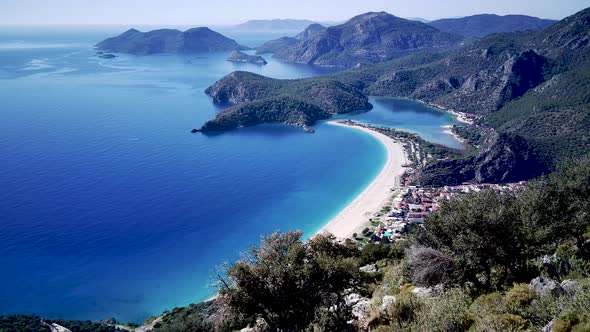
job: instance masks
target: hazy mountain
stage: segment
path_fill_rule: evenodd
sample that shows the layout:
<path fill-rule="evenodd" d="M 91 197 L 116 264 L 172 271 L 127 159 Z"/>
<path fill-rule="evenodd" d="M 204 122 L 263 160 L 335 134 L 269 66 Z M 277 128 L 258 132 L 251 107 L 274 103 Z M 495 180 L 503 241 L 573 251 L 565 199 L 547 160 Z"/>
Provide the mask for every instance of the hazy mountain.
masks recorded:
<path fill-rule="evenodd" d="M 490 34 L 502 32 L 511 32 L 533 30 L 541 30 L 546 28 L 557 22 L 557 21 L 522 15 L 511 15 L 501 16 L 490 14 L 477 15 L 459 18 L 442 19 L 429 22 L 428 24 L 444 32 L 470 37 L 482 37 Z"/>
<path fill-rule="evenodd" d="M 310 20 L 300 19 L 272 19 L 270 20 L 251 20 L 241 24 L 234 26 L 235 29 L 243 30 L 262 31 L 270 30 L 274 31 L 279 30 L 296 31 L 300 31 L 312 24 L 318 23 Z"/>
<path fill-rule="evenodd" d="M 441 32 L 437 29 L 423 23 L 399 18 L 384 12 L 371 12 L 354 17 L 344 24 L 329 27 L 324 31 L 310 36 L 302 40 L 293 46 L 275 53 L 273 57 L 292 62 L 334 66 L 350 67 L 360 63 L 373 63 L 382 62 L 425 50 L 444 50 L 457 45 L 460 41 L 461 37 Z"/>
<path fill-rule="evenodd" d="M 308 26 L 305 30 L 298 34 L 294 37 L 282 37 L 278 39 L 267 42 L 260 46 L 256 48 L 256 53 L 260 54 L 269 53 L 275 53 L 279 51 L 284 50 L 296 45 L 299 41 L 305 39 L 310 38 L 326 30 L 326 27 L 316 23 L 315 23 Z"/>
<path fill-rule="evenodd" d="M 213 52 L 249 49 L 240 45 L 234 40 L 226 37 L 206 27 L 200 27 L 187 30 L 183 32 L 175 29 L 162 29 L 145 32 L 141 32 L 135 29 L 131 29 L 118 36 L 106 39 L 96 44 L 97 48 L 109 52 L 138 54 L 177 53 L 194 53 Z"/>

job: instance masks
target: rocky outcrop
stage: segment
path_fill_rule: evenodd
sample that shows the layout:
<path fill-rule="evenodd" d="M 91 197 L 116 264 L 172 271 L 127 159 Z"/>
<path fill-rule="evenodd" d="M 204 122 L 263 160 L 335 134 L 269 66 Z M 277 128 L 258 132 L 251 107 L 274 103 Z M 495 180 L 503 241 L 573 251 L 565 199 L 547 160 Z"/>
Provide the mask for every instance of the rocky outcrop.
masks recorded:
<path fill-rule="evenodd" d="M 388 309 L 392 306 L 396 304 L 397 300 L 397 299 L 395 296 L 391 295 L 387 295 L 383 297 L 382 302 L 380 309 L 381 314 L 382 313 L 386 313 Z"/>
<path fill-rule="evenodd" d="M 260 65 L 266 65 L 267 61 L 262 57 L 261 56 L 249 55 L 240 51 L 233 51 L 227 59 L 227 61 L 233 62 L 244 63 L 250 63 Z"/>
<path fill-rule="evenodd" d="M 348 67 L 354 66 L 358 63 L 375 63 L 382 62 L 425 50 L 440 50 L 447 49 L 456 45 L 461 41 L 460 37 L 441 32 L 437 29 L 420 22 L 406 20 L 383 12 L 370 12 L 353 18 L 346 23 L 328 28 L 324 30 L 315 26 L 302 36 L 301 41 L 292 47 L 276 52 L 273 57 L 292 62 L 331 66 Z"/>
<path fill-rule="evenodd" d="M 161 53 L 182 53 L 186 54 L 195 53 L 218 52 L 237 50 L 244 50 L 249 48 L 240 45 L 234 40 L 226 37 L 206 27 L 200 27 L 187 30 L 183 32 L 175 29 L 162 29 L 145 32 L 141 32 L 135 29 L 131 29 L 118 36 L 106 39 L 95 45 L 96 48 L 104 51 L 118 53 L 126 53 L 140 55 L 145 55 Z"/>
<path fill-rule="evenodd" d="M 419 181 L 421 185 L 456 185 L 468 181 L 474 181 L 482 183 L 503 183 L 531 179 L 549 172 L 547 166 L 534 148 L 530 146 L 526 140 L 515 134 L 498 133 L 494 131 L 489 131 L 484 141 L 475 154 L 464 158 L 432 161 L 426 165 L 420 170 Z"/>
<path fill-rule="evenodd" d="M 564 291 L 559 282 L 555 280 L 547 278 L 541 276 L 532 280 L 529 284 L 529 288 L 537 293 L 542 297 L 549 296 L 549 295 L 556 296 L 563 295 Z"/>
<path fill-rule="evenodd" d="M 370 273 L 374 273 L 378 271 L 377 265 L 375 264 L 371 264 L 364 266 L 359 268 L 359 269 L 361 272 Z"/>

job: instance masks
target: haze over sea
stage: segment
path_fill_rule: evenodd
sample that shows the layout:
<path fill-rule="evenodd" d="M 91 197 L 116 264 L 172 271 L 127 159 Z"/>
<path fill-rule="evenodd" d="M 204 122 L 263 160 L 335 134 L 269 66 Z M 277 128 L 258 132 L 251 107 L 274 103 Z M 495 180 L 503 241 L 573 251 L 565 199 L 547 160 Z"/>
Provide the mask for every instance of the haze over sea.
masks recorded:
<path fill-rule="evenodd" d="M 277 78 L 299 78 L 322 74 L 331 70 L 282 63 L 267 56 L 268 66 L 225 62 L 227 54 L 180 56 L 120 56 L 114 59 L 98 59 L 91 45 L 123 30 L 112 28 L 24 28 L 4 27 L 0 29 L 0 210 L 0 313 L 34 313 L 49 317 L 101 320 L 112 316 L 120 321 L 139 321 L 177 306 L 200 301 L 212 295 L 210 276 L 215 266 L 238 257 L 238 252 L 257 242 L 260 235 L 279 230 L 302 229 L 309 237 L 363 190 L 381 168 L 385 159 L 383 147 L 371 136 L 350 129 L 318 124 L 314 135 L 286 126 L 259 126 L 212 136 L 188 133 L 220 111 L 202 91 L 215 81 L 234 70 L 246 70 Z M 457 147 L 459 142 L 442 132 L 441 126 L 454 123 L 454 117 L 410 101 L 373 99 L 374 111 L 348 117 L 375 124 L 383 124 L 416 132 L 429 140 Z M 249 47 L 283 35 L 226 33 Z"/>

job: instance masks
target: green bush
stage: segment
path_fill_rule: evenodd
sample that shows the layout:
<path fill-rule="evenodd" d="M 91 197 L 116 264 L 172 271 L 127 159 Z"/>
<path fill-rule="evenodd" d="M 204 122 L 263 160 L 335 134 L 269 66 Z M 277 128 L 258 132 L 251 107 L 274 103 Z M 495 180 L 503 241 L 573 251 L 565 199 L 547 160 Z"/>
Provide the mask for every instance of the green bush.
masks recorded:
<path fill-rule="evenodd" d="M 418 331 L 447 332 L 456 332 L 468 330 L 472 325 L 474 321 L 469 311 L 469 307 L 472 301 L 470 297 L 461 289 L 451 289 L 438 296 L 424 301 L 424 305 L 418 310 L 417 316 L 412 326 L 412 330 Z"/>

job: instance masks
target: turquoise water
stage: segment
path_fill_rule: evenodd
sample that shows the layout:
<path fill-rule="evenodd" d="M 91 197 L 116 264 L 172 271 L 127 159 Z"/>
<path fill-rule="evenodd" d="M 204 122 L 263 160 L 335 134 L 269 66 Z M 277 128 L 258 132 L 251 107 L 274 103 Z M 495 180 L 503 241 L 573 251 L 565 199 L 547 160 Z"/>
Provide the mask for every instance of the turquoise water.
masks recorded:
<path fill-rule="evenodd" d="M 425 140 L 457 149 L 463 149 L 461 142 L 451 135 L 445 132 L 444 126 L 456 123 L 456 119 L 454 115 L 434 108 L 422 103 L 411 100 L 381 97 L 374 97 L 369 100 L 374 106 L 372 111 L 352 116 L 343 116 L 367 124 L 390 127 L 418 134 Z"/>
<path fill-rule="evenodd" d="M 285 126 L 258 126 L 214 136 L 195 135 L 188 133 L 219 112 L 202 90 L 233 70 L 247 70 L 278 78 L 297 78 L 323 74 L 330 70 L 283 63 L 270 59 L 267 66 L 228 63 L 225 54 L 190 56 L 123 56 L 110 60 L 96 58 L 91 44 L 113 34 L 113 28 L 76 29 L 2 28 L 0 35 L 0 157 L 0 284 L 0 313 L 34 313 L 49 317 L 98 320 L 113 317 L 121 321 L 139 321 L 168 309 L 205 299 L 213 294 L 210 277 L 216 265 L 238 258 L 238 252 L 257 242 L 261 233 L 302 229 L 308 237 L 362 191 L 382 167 L 385 159 L 384 148 L 371 136 L 349 129 L 319 123 L 313 136 Z M 260 43 L 271 36 L 241 35 L 250 45 Z"/>

